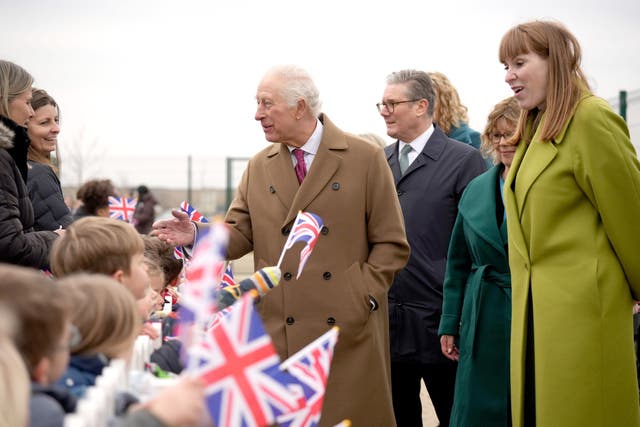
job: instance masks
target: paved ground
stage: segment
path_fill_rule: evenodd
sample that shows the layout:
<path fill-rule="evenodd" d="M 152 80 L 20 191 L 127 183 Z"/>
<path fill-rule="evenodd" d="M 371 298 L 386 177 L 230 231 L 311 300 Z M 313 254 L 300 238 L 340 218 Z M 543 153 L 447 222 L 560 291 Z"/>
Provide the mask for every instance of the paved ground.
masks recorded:
<path fill-rule="evenodd" d="M 423 383 L 421 391 L 422 408 L 423 418 L 423 427 L 437 427 L 439 424 L 433 406 Z M 237 280 L 241 280 L 247 277 L 253 273 L 253 262 L 252 253 L 242 258 L 233 262 L 233 269 L 234 275 Z"/>

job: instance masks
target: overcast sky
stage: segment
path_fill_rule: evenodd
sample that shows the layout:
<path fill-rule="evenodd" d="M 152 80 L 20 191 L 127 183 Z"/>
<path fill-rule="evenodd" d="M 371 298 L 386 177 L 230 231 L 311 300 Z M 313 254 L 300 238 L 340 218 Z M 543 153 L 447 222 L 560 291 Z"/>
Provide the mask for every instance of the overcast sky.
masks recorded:
<path fill-rule="evenodd" d="M 374 132 L 386 137 L 384 124 L 374 107 L 382 95 L 386 75 L 395 70 L 409 68 L 443 72 L 451 79 L 469 110 L 471 126 L 481 131 L 492 105 L 510 94 L 497 53 L 500 38 L 511 25 L 534 19 L 555 19 L 563 23 L 578 37 L 583 49 L 583 66 L 596 94 L 608 99 L 616 97 L 620 89 L 640 90 L 640 2 L 628 0 L 578 0 L 496 1 L 462 0 L 430 1 L 326 0 L 322 2 L 279 0 L 237 0 L 230 2 L 190 0 L 124 0 L 102 1 L 80 0 L 1 0 L 0 55 L 25 67 L 36 78 L 36 85 L 50 91 L 62 109 L 62 133 L 59 139 L 63 150 L 83 131 L 85 140 L 98 142 L 105 157 L 131 158 L 133 167 L 145 154 L 167 159 L 189 154 L 205 157 L 250 156 L 266 145 L 260 125 L 254 121 L 256 87 L 263 73 L 273 65 L 287 63 L 300 64 L 312 74 L 322 94 L 323 110 L 341 129 L 355 133 Z M 145 162 L 149 174 L 168 168 L 166 163 Z M 122 175 L 127 173 L 104 167 L 101 175 Z"/>

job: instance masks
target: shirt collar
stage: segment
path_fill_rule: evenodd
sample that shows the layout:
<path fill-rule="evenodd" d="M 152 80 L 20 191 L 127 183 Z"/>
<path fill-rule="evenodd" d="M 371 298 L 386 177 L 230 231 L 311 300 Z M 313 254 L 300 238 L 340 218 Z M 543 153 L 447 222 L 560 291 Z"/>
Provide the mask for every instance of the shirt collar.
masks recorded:
<path fill-rule="evenodd" d="M 323 131 L 323 125 L 320 120 L 316 119 L 316 126 L 313 132 L 309 138 L 304 145 L 299 148 L 305 152 L 311 154 L 315 156 L 317 152 L 322 139 Z M 291 152 L 297 147 L 288 146 L 289 151 Z"/>
<path fill-rule="evenodd" d="M 427 130 L 412 141 L 408 143 L 400 140 L 399 149 L 400 151 L 406 145 L 410 145 L 414 151 L 418 153 L 422 152 L 427 142 L 433 133 L 434 131 L 434 127 L 432 123 Z"/>

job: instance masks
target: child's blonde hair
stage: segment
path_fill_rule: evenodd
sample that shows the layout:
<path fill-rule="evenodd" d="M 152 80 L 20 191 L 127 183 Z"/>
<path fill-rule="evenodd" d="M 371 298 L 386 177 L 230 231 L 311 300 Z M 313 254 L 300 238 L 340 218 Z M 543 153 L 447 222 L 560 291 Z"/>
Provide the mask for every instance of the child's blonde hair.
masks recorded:
<path fill-rule="evenodd" d="M 111 275 L 120 270 L 129 275 L 131 266 L 131 260 L 134 255 L 144 253 L 144 244 L 142 238 L 130 224 L 115 219 L 100 217 L 85 217 L 71 224 L 64 234 L 55 241 L 51 251 L 50 260 L 52 271 L 56 277 L 60 277 L 77 272 L 87 272 Z"/>
<path fill-rule="evenodd" d="M 140 332 L 142 320 L 137 308 L 136 302 L 132 294 L 118 282 L 108 276 L 97 274 L 75 274 L 59 280 L 59 286 L 66 291 L 73 306 L 72 322 L 79 330 L 81 337 L 80 343 L 71 349 L 71 354 L 93 355 L 101 353 L 110 358 L 121 356 L 132 348 L 136 337 Z"/>
<path fill-rule="evenodd" d="M 11 339 L 13 332 L 13 317 L 9 315 L 7 307 L 1 307 L 0 316 L 0 378 L 3 378 L 0 382 L 0 426 L 15 426 L 26 425 L 28 417 L 28 407 L 30 392 L 30 387 L 29 378 L 26 367 L 23 360 Z"/>

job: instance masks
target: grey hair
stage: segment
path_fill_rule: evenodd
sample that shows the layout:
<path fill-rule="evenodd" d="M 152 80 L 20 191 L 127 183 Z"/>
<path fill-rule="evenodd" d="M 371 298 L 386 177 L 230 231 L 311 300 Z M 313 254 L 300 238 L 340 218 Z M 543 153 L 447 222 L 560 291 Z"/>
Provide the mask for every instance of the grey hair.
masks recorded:
<path fill-rule="evenodd" d="M 427 113 L 431 118 L 433 115 L 435 103 L 435 90 L 431 79 L 426 72 L 410 69 L 406 69 L 391 73 L 387 77 L 387 84 L 407 84 L 408 88 L 407 96 L 411 99 L 426 99 L 428 102 L 428 108 Z"/>
<path fill-rule="evenodd" d="M 289 106 L 293 108 L 300 99 L 306 100 L 305 101 L 314 117 L 318 117 L 321 111 L 321 103 L 319 91 L 309 73 L 305 70 L 295 65 L 280 65 L 272 68 L 267 72 L 267 75 L 274 75 L 282 79 L 283 85 L 281 94 Z"/>
<path fill-rule="evenodd" d="M 22 67 L 9 61 L 4 60 L 0 60 L 0 115 L 7 117 L 9 117 L 9 103 L 15 98 L 31 88 L 34 80 L 32 76 Z"/>

